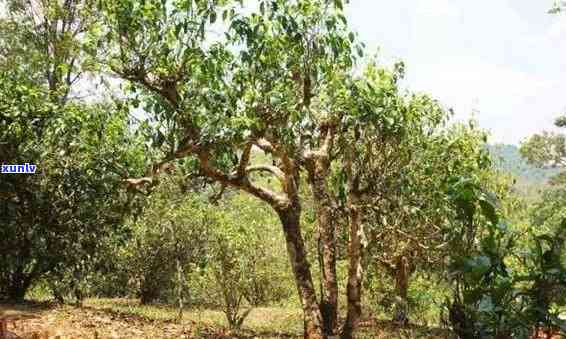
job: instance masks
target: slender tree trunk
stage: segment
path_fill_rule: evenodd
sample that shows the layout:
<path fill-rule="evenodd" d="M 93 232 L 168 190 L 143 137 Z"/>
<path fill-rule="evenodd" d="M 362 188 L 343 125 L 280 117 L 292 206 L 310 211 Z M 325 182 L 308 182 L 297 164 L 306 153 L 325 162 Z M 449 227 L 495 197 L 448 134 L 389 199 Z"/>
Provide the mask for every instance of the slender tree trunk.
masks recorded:
<path fill-rule="evenodd" d="M 53 296 L 56 302 L 62 305 L 65 304 L 65 299 L 59 290 L 53 289 L 52 294 L 53 292 Z"/>
<path fill-rule="evenodd" d="M 341 338 L 345 339 L 354 338 L 354 332 L 358 324 L 362 312 L 361 303 L 363 270 L 362 266 L 363 248 L 363 231 L 357 197 L 351 192 L 348 201 L 348 206 L 350 218 L 349 223 L 349 242 L 348 247 L 349 263 L 347 289 L 348 307 L 346 320 L 342 329 Z"/>
<path fill-rule="evenodd" d="M 78 307 L 82 307 L 83 305 L 84 296 L 82 291 L 80 287 L 78 287 L 78 286 L 74 288 L 75 300 L 75 306 Z"/>
<path fill-rule="evenodd" d="M 140 303 L 143 305 L 151 304 L 152 303 L 158 298 L 159 294 L 159 293 L 156 288 L 152 283 L 148 283 L 147 280 L 152 278 L 146 277 L 142 282 L 140 290 Z"/>
<path fill-rule="evenodd" d="M 24 301 L 24 299 L 26 292 L 27 288 L 22 287 L 18 286 L 10 286 L 9 290 L 8 291 L 8 301 L 14 303 L 20 303 Z"/>
<path fill-rule="evenodd" d="M 393 321 L 404 325 L 408 324 L 409 320 L 408 309 L 408 291 L 409 279 L 412 272 L 409 260 L 406 256 L 402 255 L 395 260 L 394 280 L 395 278 L 395 290 L 397 295 L 395 315 Z"/>
<path fill-rule="evenodd" d="M 277 211 L 282 224 L 286 240 L 287 249 L 303 310 L 305 325 L 305 338 L 312 339 L 320 339 L 325 338 L 323 321 L 319 306 L 317 301 L 311 273 L 303 240 L 300 229 L 300 204 L 293 204 L 296 205 L 287 209 Z"/>
<path fill-rule="evenodd" d="M 7 294 L 6 296 L 9 302 L 20 303 L 24 301 L 25 295 L 31 284 L 31 277 L 24 274 L 25 273 L 17 272 L 11 277 L 9 284 L 6 289 Z"/>
<path fill-rule="evenodd" d="M 178 319 L 181 320 L 183 319 L 184 302 L 184 298 L 183 294 L 184 290 L 183 286 L 184 284 L 184 272 L 182 267 L 181 262 L 179 257 L 176 258 L 177 280 L 177 290 L 178 312 Z"/>
<path fill-rule="evenodd" d="M 309 177 L 310 184 L 314 200 L 318 227 L 320 246 L 319 260 L 321 264 L 322 279 L 321 302 L 321 311 L 327 335 L 333 335 L 337 327 L 338 297 L 338 286 L 336 270 L 336 225 L 337 219 L 335 215 L 336 207 L 327 188 L 327 175 L 329 170 L 328 165 L 317 161 Z"/>
<path fill-rule="evenodd" d="M 397 293 L 402 299 L 406 300 L 408 296 L 408 289 L 409 273 L 406 268 L 406 267 L 401 260 L 398 260 L 395 281 L 395 286 Z"/>
<path fill-rule="evenodd" d="M 175 248 L 175 256 L 177 280 L 176 283 L 176 289 L 178 308 L 178 319 L 181 320 L 183 319 L 184 302 L 184 272 L 181 260 L 182 260 L 182 253 L 179 242 L 176 236 L 176 234 L 173 221 L 170 224 L 171 239 L 174 244 Z"/>

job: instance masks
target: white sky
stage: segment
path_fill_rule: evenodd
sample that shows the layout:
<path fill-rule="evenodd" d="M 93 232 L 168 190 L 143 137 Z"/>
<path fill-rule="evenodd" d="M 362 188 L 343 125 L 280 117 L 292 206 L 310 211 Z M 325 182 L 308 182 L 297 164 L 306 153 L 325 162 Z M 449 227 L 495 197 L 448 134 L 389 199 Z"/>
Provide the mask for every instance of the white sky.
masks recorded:
<path fill-rule="evenodd" d="M 554 118 L 566 111 L 566 13 L 560 16 L 547 14 L 553 0 L 351 0 L 346 9 L 350 24 L 368 46 L 370 53 L 379 50 L 379 55 L 383 62 L 388 63 L 398 59 L 405 61 L 407 74 L 406 84 L 412 90 L 429 92 L 447 106 L 455 109 L 457 119 L 466 119 L 474 115 L 482 127 L 491 131 L 492 135 L 491 141 L 517 144 L 526 137 L 543 129 L 551 129 Z"/>

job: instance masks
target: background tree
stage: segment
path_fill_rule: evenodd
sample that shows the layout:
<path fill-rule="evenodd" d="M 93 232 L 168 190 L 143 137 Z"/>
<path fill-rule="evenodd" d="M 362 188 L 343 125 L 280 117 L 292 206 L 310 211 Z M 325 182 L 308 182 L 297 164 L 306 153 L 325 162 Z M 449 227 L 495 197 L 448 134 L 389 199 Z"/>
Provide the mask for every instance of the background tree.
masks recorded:
<path fill-rule="evenodd" d="M 446 129 L 440 129 L 433 134 L 425 130 L 423 135 L 411 132 L 411 139 L 404 145 L 399 145 L 384 153 L 396 158 L 402 154 L 399 150 L 405 149 L 407 155 L 404 161 L 387 161 L 390 175 L 389 182 L 380 189 L 379 199 L 370 220 L 369 245 L 369 260 L 385 269 L 394 281 L 397 300 L 394 320 L 400 323 L 408 323 L 408 291 L 410 278 L 416 271 L 438 271 L 443 264 L 448 253 L 448 236 L 454 220 L 453 209 L 448 200 L 448 190 L 449 184 L 454 176 L 474 174 L 479 175 L 485 170 L 485 156 L 485 134 L 472 126 L 457 125 Z M 441 121 L 432 121 L 429 128 L 434 129 Z M 398 170 L 391 170 L 392 166 L 403 164 Z"/>
<path fill-rule="evenodd" d="M 143 304 L 151 303 L 155 301 L 169 302 L 176 301 L 182 310 L 184 302 L 189 302 L 190 290 L 186 287 L 191 283 L 185 280 L 195 268 L 206 264 L 205 255 L 213 217 L 209 217 L 206 201 L 197 195 L 192 196 L 188 194 L 179 183 L 180 177 L 173 176 L 161 182 L 159 187 L 152 193 L 142 213 L 132 220 L 132 237 L 127 242 L 123 250 L 123 269 L 127 272 Z"/>
<path fill-rule="evenodd" d="M 527 159 L 530 163 L 540 167 L 547 167 L 563 169 L 566 164 L 566 138 L 564 134 L 545 131 L 539 134 L 536 134 L 527 139 L 521 146 L 520 150 L 523 157 Z M 560 184 L 564 182 L 564 173 L 560 171 L 560 173 L 551 178 L 551 183 Z M 560 127 L 560 119 L 555 123 Z"/>
<path fill-rule="evenodd" d="M 0 163 L 5 164 L 29 163 L 37 165 L 37 174 L 4 176 L 0 184 L 2 192 L 1 203 L 3 227 L 1 231 L 4 251 L 1 256 L 2 265 L 5 269 L 0 275 L 0 296 L 15 301 L 21 301 L 30 286 L 48 273 L 59 279 L 63 274 L 72 276 L 71 282 L 76 287 L 84 272 L 84 263 L 92 263 L 100 243 L 120 221 L 131 201 L 121 190 L 121 176 L 129 176 L 143 163 L 141 139 L 131 134 L 127 109 L 112 101 L 87 104 L 69 101 L 69 95 L 79 73 L 80 52 L 74 41 L 86 30 L 83 18 L 85 8 L 83 3 L 68 1 L 63 5 L 58 1 L 35 2 L 9 1 L 7 18 L 2 18 L 0 28 L 2 36 L 0 47 L 4 52 L 0 58 L 0 76 L 2 80 L 0 100 L 0 144 Z"/>
<path fill-rule="evenodd" d="M 264 206 L 245 195 L 238 193 L 228 199 L 219 202 L 217 207 L 211 207 L 208 212 L 216 218 L 215 222 L 211 225 L 211 238 L 208 244 L 207 258 L 207 264 L 200 273 L 199 280 L 206 297 L 214 303 L 220 305 L 230 327 L 237 329 L 241 327 L 244 321 L 254 307 L 266 305 L 270 302 L 277 302 L 285 300 L 291 296 L 288 290 L 293 284 L 293 279 L 288 273 L 288 263 L 283 256 L 284 248 L 280 244 L 281 236 L 275 236 L 267 230 L 276 229 L 277 223 L 277 216 Z"/>
<path fill-rule="evenodd" d="M 29 0 L 5 0 L 7 12 L 6 17 L 0 20 L 2 29 L 0 44 L 1 55 L 0 62 L 6 67 L 17 65 L 27 67 L 29 72 L 27 76 L 39 85 L 45 85 L 51 101 L 60 104 L 65 104 L 70 97 L 72 89 L 77 94 L 77 87 L 73 88 L 88 69 L 86 54 L 87 47 L 85 38 L 97 20 L 97 9 L 94 1 L 86 0 L 69 0 L 65 1 L 49 0 L 45 1 Z"/>
<path fill-rule="evenodd" d="M 564 1 L 555 1 L 553 6 L 550 10 L 550 13 L 559 13 L 563 11 L 566 7 L 566 2 Z"/>
<path fill-rule="evenodd" d="M 385 199 L 407 179 L 408 166 L 411 161 L 410 148 L 418 147 L 418 137 L 431 132 L 442 120 L 445 113 L 434 101 L 424 96 L 413 96 L 402 93 L 398 87 L 398 82 L 403 76 L 403 64 L 397 64 L 391 72 L 370 63 L 362 77 L 356 78 L 351 85 L 350 105 L 353 118 L 344 122 L 343 132 L 337 135 L 336 155 L 343 167 L 338 167 L 333 179 L 335 204 L 343 208 L 346 220 L 349 225 L 348 235 L 349 239 L 348 248 L 349 271 L 347 287 L 348 293 L 348 311 L 345 328 L 354 328 L 361 315 L 361 285 L 363 277 L 362 273 L 367 265 L 365 261 L 367 240 L 365 230 L 371 222 L 372 214 L 386 213 L 379 200 Z"/>
<path fill-rule="evenodd" d="M 136 164 L 140 158 L 123 141 L 129 132 L 124 115 L 106 113 L 108 106 L 54 108 L 41 101 L 36 104 L 40 107 L 30 107 L 32 102 L 43 97 L 34 88 L 24 88 L 20 82 L 21 92 L 15 92 L 11 86 L 3 93 L 0 105 L 8 119 L 4 120 L 1 139 L 9 145 L 2 163 L 35 163 L 38 167 L 36 175 L 13 175 L 2 181 L 2 238 L 3 248 L 10 249 L 2 253 L 2 265 L 6 268 L 1 275 L 2 296 L 14 300 L 21 300 L 32 283 L 47 273 L 53 274 L 68 270 L 78 276 L 83 270 L 80 264 L 94 259 L 97 249 L 105 237 L 113 236 L 109 229 L 119 224 L 131 202 L 125 193 L 121 193 L 121 168 L 117 163 Z M 58 109 L 58 118 L 54 119 L 43 129 L 37 128 L 37 123 L 45 109 Z M 18 97 L 13 101 L 8 101 L 14 93 Z M 3 86 L 10 86 L 10 82 L 4 81 Z M 35 95 L 37 99 L 29 98 L 29 94 Z"/>

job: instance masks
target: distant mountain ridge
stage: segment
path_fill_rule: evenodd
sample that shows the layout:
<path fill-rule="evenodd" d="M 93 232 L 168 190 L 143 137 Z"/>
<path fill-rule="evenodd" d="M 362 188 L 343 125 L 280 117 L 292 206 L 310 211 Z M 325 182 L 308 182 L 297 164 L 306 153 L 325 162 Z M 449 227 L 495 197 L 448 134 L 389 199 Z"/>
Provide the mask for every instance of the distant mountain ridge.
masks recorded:
<path fill-rule="evenodd" d="M 557 169 L 551 169 L 539 168 L 528 163 L 521 155 L 518 147 L 514 145 L 504 144 L 496 144 L 494 145 L 488 145 L 488 149 L 497 168 L 501 170 L 509 173 L 518 179 L 533 184 L 543 185 L 547 183 L 552 176 L 556 175 L 560 171 Z"/>

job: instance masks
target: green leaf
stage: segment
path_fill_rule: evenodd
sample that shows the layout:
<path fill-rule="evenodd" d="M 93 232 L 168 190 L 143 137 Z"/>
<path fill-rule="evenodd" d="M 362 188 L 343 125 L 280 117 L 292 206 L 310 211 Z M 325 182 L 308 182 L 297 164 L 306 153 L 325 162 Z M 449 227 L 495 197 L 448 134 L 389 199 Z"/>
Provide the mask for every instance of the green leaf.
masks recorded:
<path fill-rule="evenodd" d="M 495 226 L 499 223 L 499 219 L 497 214 L 496 207 L 488 201 L 484 199 L 480 199 L 479 203 L 482 211 L 484 215 L 491 223 L 491 224 Z"/>
<path fill-rule="evenodd" d="M 356 46 L 356 50 L 358 55 L 360 58 L 364 56 L 364 52 L 362 48 L 360 46 Z"/>
<path fill-rule="evenodd" d="M 484 296 L 480 301 L 478 308 L 478 310 L 479 312 L 490 313 L 494 311 L 495 307 L 491 297 L 489 296 Z"/>

